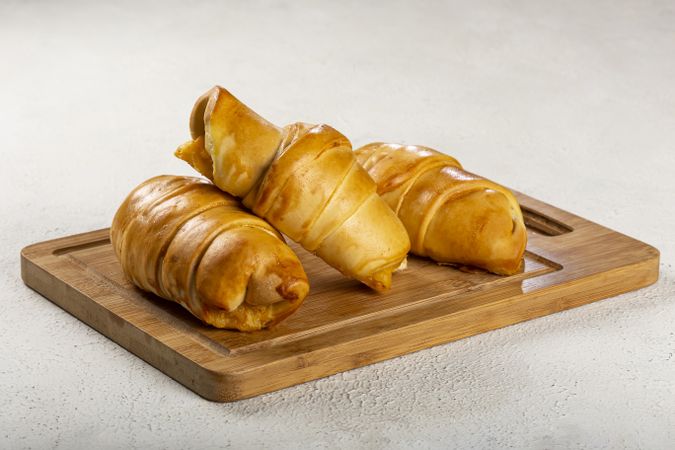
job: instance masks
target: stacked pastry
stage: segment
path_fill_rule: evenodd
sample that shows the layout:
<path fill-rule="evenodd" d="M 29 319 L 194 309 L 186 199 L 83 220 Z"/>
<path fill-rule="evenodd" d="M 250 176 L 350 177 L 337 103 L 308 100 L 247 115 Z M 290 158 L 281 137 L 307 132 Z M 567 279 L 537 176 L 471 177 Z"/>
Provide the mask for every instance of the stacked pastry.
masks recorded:
<path fill-rule="evenodd" d="M 221 328 L 255 331 L 283 320 L 300 306 L 309 289 L 308 279 L 296 255 L 286 244 L 281 232 L 344 274 L 382 293 L 390 288 L 393 271 L 404 267 L 408 250 L 444 264 L 470 264 L 500 274 L 512 274 L 520 268 L 525 245 L 525 231 L 518 203 L 508 189 L 464 171 L 455 159 L 423 147 L 371 144 L 354 152 L 348 139 L 330 126 L 296 123 L 282 127 L 269 123 L 221 87 L 214 87 L 197 100 L 190 118 L 191 139 L 175 152 L 211 182 L 189 177 L 160 176 L 146 181 L 131 192 L 116 214 L 110 231 L 113 247 L 127 277 L 140 288 L 180 304 L 204 322 Z"/>
<path fill-rule="evenodd" d="M 346 275 L 354 278 L 379 291 L 387 290 L 391 284 L 391 273 L 404 262 L 410 246 L 406 230 L 388 205 L 377 193 L 376 184 L 357 162 L 348 139 L 330 126 L 297 123 L 281 129 L 259 116 L 223 88 L 215 87 L 197 101 L 190 119 L 192 139 L 177 150 L 176 155 L 189 163 L 222 190 L 241 199 L 244 205 L 254 213 Z"/>

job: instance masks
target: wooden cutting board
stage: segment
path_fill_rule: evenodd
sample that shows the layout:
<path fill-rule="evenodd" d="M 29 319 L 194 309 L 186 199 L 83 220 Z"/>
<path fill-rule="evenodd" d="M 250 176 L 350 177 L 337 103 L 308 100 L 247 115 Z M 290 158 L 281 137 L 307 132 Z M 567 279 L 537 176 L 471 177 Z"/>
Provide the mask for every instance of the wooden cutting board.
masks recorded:
<path fill-rule="evenodd" d="M 219 330 L 202 324 L 182 307 L 136 289 L 124 277 L 110 245 L 107 228 L 28 246 L 21 251 L 22 275 L 24 282 L 59 306 L 205 398 L 217 401 L 231 401 L 246 398 L 444 343 L 574 307 L 652 284 L 658 279 L 659 252 L 651 246 L 524 195 L 518 194 L 527 221 L 529 238 L 524 272 L 506 278 L 481 272 L 467 272 L 410 256 L 408 270 L 395 274 L 392 291 L 381 296 L 354 281 L 345 278 L 316 257 L 294 245 L 308 275 L 312 290 L 299 311 L 273 329 L 252 333 Z"/>

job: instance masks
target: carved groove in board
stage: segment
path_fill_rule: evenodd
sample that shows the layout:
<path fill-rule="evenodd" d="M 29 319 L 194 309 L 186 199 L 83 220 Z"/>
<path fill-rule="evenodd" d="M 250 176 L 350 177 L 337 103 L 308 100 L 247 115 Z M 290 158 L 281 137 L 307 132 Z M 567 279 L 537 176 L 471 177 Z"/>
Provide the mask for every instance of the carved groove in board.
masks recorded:
<path fill-rule="evenodd" d="M 106 238 L 88 242 L 87 242 L 71 246 L 60 248 L 53 250 L 52 255 L 59 256 L 78 251 L 101 246 L 111 244 L 110 238 Z"/>
<path fill-rule="evenodd" d="M 441 266 L 426 258 L 410 256 L 408 269 L 395 276 L 398 280 L 391 293 L 384 296 L 374 293 L 356 281 L 347 279 L 293 242 L 291 245 L 307 269 L 312 289 L 304 305 L 284 323 L 272 329 L 254 333 L 243 333 L 217 329 L 202 324 L 179 305 L 137 289 L 123 276 L 108 239 L 63 248 L 56 251 L 62 257 L 66 256 L 81 268 L 94 283 L 103 283 L 114 291 L 122 298 L 129 298 L 136 308 L 143 308 L 167 325 L 188 335 L 203 346 L 219 353 L 239 354 L 301 340 L 315 335 L 339 331 L 339 329 L 374 319 L 384 320 L 388 316 L 445 301 L 455 292 L 496 289 L 506 284 L 513 284 L 558 270 L 560 265 L 528 251 L 524 272 L 508 277 L 497 276 L 484 272 L 464 273 L 450 267 Z M 406 287 L 412 281 L 415 289 L 437 287 L 433 292 L 428 290 L 426 295 L 416 297 L 407 294 Z M 341 292 L 358 294 L 360 298 L 331 303 L 331 297 Z M 344 318 L 337 312 L 346 303 L 362 304 L 358 308 L 351 307 L 352 314 Z M 436 280 L 428 279 L 425 284 L 415 281 L 414 273 L 435 274 Z M 406 299 L 393 300 L 391 296 L 400 295 L 400 291 L 406 292 Z M 316 290 L 314 281 L 320 285 Z"/>
<path fill-rule="evenodd" d="M 552 268 L 555 272 L 563 269 L 563 265 L 546 258 L 533 252 L 526 250 L 525 253 L 525 258 L 530 258 Z"/>

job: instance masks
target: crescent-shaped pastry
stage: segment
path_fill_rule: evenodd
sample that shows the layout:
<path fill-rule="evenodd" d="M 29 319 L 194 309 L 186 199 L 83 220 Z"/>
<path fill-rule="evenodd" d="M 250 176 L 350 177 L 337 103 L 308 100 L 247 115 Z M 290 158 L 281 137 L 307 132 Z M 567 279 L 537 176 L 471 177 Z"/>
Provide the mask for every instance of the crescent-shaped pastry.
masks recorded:
<path fill-rule="evenodd" d="M 112 245 L 126 276 L 139 288 L 180 304 L 201 320 L 216 327 L 249 331 L 258 330 L 283 320 L 300 306 L 309 289 L 306 275 L 296 255 L 285 243 L 281 235 L 268 223 L 243 209 L 238 201 L 206 181 L 191 177 L 159 176 L 145 181 L 133 190 L 119 208 L 114 218 L 110 232 Z"/>
<path fill-rule="evenodd" d="M 411 241 L 411 251 L 417 255 L 430 257 L 440 263 L 451 263 L 476 266 L 497 274 L 510 275 L 520 270 L 527 239 L 526 231 L 521 210 L 515 196 L 504 187 L 464 170 L 456 159 L 426 147 L 379 143 L 371 143 L 354 151 L 357 159 L 375 181 L 380 195 L 396 213 L 406 227 Z"/>

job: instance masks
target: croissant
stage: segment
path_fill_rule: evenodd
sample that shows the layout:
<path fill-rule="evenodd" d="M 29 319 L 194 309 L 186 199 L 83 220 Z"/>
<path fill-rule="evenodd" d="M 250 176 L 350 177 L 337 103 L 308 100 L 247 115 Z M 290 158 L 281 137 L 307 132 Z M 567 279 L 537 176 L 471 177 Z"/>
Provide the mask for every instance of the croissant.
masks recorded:
<path fill-rule="evenodd" d="M 396 213 L 406 227 L 411 241 L 411 251 L 417 255 L 430 257 L 438 262 L 476 266 L 497 274 L 508 275 L 520 270 L 527 239 L 522 213 L 515 197 L 507 188 L 465 171 L 456 159 L 426 147 L 378 143 L 372 143 L 355 150 L 356 158 L 378 185 L 378 192 Z"/>
<path fill-rule="evenodd" d="M 299 123 L 280 128 L 262 118 L 221 87 L 214 87 L 198 99 L 191 114 L 190 125 L 193 140 L 178 148 L 176 156 L 184 160 L 226 192 L 243 199 L 243 204 L 285 234 L 347 276 L 354 277 L 379 292 L 390 288 L 392 272 L 404 264 L 410 244 L 405 228 L 387 204 L 377 195 L 375 183 L 356 162 L 349 140 L 330 126 Z"/>
<path fill-rule="evenodd" d="M 257 330 L 279 322 L 294 312 L 301 304 L 309 289 L 306 275 L 296 255 L 285 243 L 281 235 L 265 221 L 244 210 L 238 201 L 206 181 L 191 177 L 159 176 L 143 182 L 133 190 L 119 208 L 114 218 L 110 233 L 112 246 L 126 276 L 139 288 L 180 304 L 201 320 L 216 327 L 249 331 Z"/>

